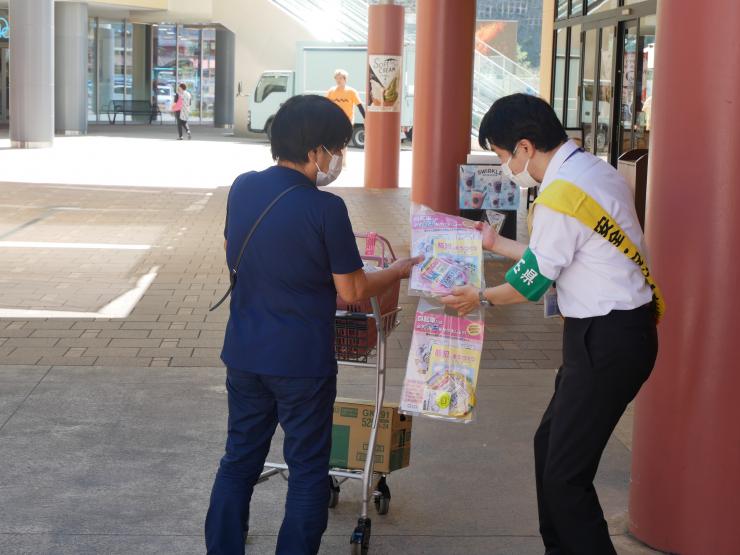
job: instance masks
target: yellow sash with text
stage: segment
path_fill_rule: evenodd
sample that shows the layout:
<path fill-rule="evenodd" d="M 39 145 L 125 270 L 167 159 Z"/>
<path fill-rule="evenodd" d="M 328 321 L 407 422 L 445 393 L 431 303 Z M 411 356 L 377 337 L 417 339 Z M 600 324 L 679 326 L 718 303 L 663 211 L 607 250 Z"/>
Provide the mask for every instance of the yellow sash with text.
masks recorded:
<path fill-rule="evenodd" d="M 659 323 L 665 311 L 665 303 L 659 288 L 652 277 L 645 258 L 612 216 L 607 212 L 589 195 L 573 183 L 560 179 L 554 181 L 543 190 L 535 201 L 534 205 L 541 204 L 572 217 L 576 219 L 600 235 L 633 262 L 638 265 L 647 283 L 651 288 L 655 305 L 657 322 Z M 530 235 L 532 218 L 529 218 Z"/>

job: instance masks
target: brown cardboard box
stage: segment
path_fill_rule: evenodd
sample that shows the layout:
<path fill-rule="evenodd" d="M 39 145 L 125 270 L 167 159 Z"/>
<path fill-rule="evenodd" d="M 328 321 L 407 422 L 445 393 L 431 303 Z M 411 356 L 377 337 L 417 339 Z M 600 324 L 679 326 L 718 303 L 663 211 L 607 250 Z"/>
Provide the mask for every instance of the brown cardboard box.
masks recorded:
<path fill-rule="evenodd" d="M 330 465 L 335 468 L 356 469 L 363 469 L 367 455 L 368 445 L 374 412 L 374 403 L 355 399 L 337 398 L 334 407 L 332 435 L 332 447 Z M 409 466 L 410 457 L 412 417 L 399 413 L 398 403 L 385 403 L 380 415 L 375 455 L 374 471 L 381 473 L 388 473 Z"/>

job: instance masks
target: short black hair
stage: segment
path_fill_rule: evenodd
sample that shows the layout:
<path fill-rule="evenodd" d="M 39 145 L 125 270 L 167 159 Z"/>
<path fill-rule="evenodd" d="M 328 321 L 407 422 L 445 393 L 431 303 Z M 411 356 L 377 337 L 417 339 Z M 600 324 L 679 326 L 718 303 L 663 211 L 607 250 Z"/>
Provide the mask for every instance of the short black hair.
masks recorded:
<path fill-rule="evenodd" d="M 561 123 L 551 106 L 541 98 L 523 93 L 519 93 L 502 97 L 496 100 L 482 120 L 479 129 L 479 143 L 483 149 L 489 149 L 492 144 L 512 153 L 518 142 L 523 139 L 527 139 L 532 142 L 537 150 L 548 152 L 554 149 L 567 140 L 567 135 Z"/>
<path fill-rule="evenodd" d="M 287 100 L 278 111 L 272 123 L 271 132 L 271 151 L 273 159 L 301 163 L 308 162 L 308 152 L 323 146 L 332 151 L 345 148 L 352 137 L 353 129 L 351 122 L 342 109 L 332 101 L 320 95 L 297 95 Z"/>

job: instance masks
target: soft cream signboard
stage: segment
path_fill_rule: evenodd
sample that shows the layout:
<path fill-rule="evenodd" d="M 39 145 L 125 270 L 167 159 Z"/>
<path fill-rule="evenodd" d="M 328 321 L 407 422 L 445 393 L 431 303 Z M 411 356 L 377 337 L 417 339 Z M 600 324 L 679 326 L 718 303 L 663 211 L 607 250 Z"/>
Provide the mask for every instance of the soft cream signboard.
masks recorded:
<path fill-rule="evenodd" d="M 386 112 L 400 112 L 401 83 L 402 84 L 401 76 L 402 56 L 394 55 L 368 55 L 369 64 L 368 85 L 368 100 L 367 105 L 369 111 Z"/>

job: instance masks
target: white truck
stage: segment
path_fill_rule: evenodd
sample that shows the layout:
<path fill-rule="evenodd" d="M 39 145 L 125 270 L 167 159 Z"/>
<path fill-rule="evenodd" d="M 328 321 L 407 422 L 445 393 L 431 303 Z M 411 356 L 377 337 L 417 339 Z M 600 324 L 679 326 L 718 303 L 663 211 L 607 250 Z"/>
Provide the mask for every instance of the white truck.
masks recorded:
<path fill-rule="evenodd" d="M 311 43 L 297 43 L 297 56 L 294 70 L 270 70 L 262 73 L 249 104 L 248 129 L 256 133 L 266 133 L 269 139 L 272 122 L 280 106 L 290 97 L 300 94 L 318 94 L 323 96 L 331 87 L 335 86 L 334 73 L 336 69 L 344 69 L 349 73 L 348 86 L 356 89 L 363 104 L 366 108 L 368 68 L 367 49 L 366 44 L 348 43 Z M 401 129 L 410 140 L 412 132 L 413 118 L 414 75 L 415 55 L 414 45 L 405 46 L 402 64 L 403 82 L 401 93 Z M 364 147 L 364 120 L 355 107 L 355 120 L 352 141 L 353 146 Z"/>

